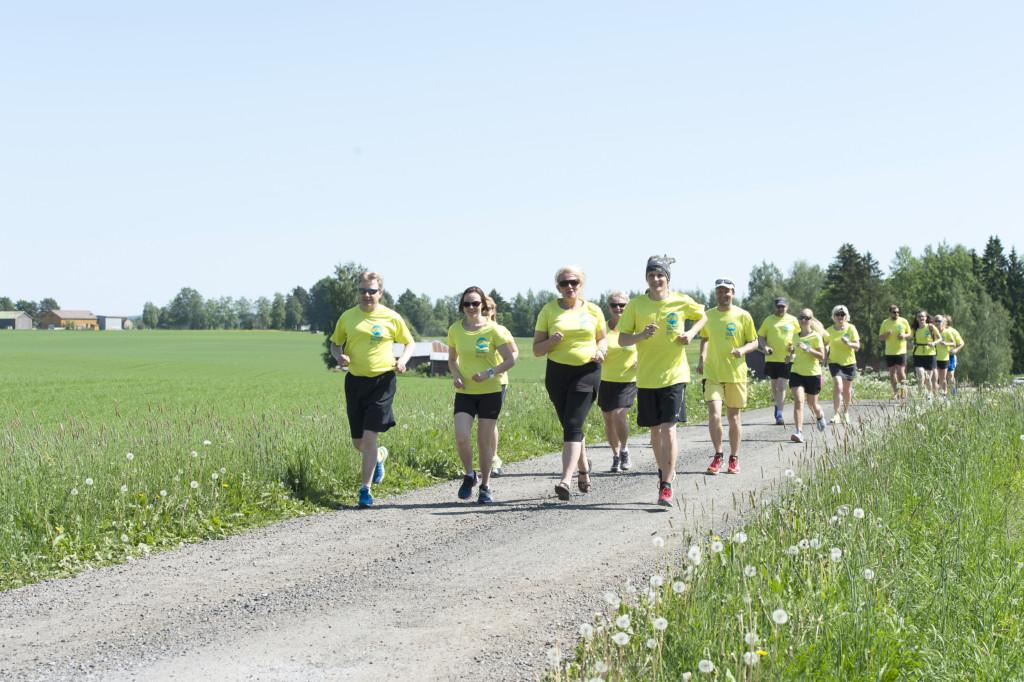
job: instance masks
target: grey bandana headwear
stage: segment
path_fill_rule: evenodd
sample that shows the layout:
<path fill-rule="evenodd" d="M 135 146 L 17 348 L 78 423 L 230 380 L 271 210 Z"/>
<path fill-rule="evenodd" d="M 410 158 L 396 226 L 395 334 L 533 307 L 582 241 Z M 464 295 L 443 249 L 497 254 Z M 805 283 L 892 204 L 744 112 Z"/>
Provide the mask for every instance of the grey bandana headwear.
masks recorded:
<path fill-rule="evenodd" d="M 657 271 L 662 271 L 667 279 L 671 279 L 670 267 L 675 261 L 675 259 L 666 255 L 661 256 L 651 256 L 648 260 L 646 268 L 646 272 Z"/>

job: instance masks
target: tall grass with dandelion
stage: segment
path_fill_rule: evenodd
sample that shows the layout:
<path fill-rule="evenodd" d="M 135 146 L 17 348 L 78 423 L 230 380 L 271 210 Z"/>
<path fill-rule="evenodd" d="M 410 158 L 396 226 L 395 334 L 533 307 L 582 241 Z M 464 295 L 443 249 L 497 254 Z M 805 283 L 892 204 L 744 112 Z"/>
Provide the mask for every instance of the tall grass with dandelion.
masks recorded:
<path fill-rule="evenodd" d="M 692 540 L 679 556 L 665 556 L 665 570 L 642 588 L 604 595 L 609 609 L 581 627 L 576 659 L 549 676 L 554 679 L 654 680 L 706 679 L 765 680 L 1003 680 L 1024 678 L 1024 454 L 1024 389 L 965 394 L 952 405 L 917 403 L 858 433 L 857 438 L 816 454 L 803 470 L 785 472 L 778 499 L 767 506 L 753 500 L 744 525 Z M 656 537 L 652 552 L 665 547 Z"/>

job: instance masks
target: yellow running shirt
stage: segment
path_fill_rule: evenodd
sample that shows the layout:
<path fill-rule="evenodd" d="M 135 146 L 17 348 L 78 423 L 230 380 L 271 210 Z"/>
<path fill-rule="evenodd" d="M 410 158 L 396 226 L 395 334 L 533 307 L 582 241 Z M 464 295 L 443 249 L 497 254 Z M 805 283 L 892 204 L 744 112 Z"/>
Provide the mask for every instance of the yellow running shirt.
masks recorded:
<path fill-rule="evenodd" d="M 330 341 L 343 349 L 343 353 L 350 358 L 349 372 L 355 376 L 374 377 L 393 370 L 397 361 L 393 353 L 393 343 L 409 344 L 414 342 L 412 336 L 402 317 L 396 312 L 382 305 L 378 304 L 372 312 L 367 313 L 357 306 L 347 310 L 340 316 Z"/>
<path fill-rule="evenodd" d="M 765 356 L 766 363 L 785 363 L 789 353 L 788 349 L 799 331 L 799 323 L 796 317 L 788 313 L 780 317 L 773 314 L 765 318 L 758 330 L 758 336 L 766 337 L 766 345 L 773 349 L 772 353 Z"/>
<path fill-rule="evenodd" d="M 473 381 L 473 375 L 497 366 L 504 361 L 497 349 L 512 342 L 512 338 L 507 329 L 493 322 L 487 322 L 480 329 L 473 331 L 466 331 L 461 320 L 451 325 L 448 331 L 447 344 L 457 352 L 457 363 L 464 382 L 464 389 L 455 389 L 457 393 L 463 393 L 475 395 L 501 392 L 501 375 L 496 375 L 481 382 Z"/>
<path fill-rule="evenodd" d="M 845 366 L 856 364 L 855 351 L 844 341 L 844 337 L 851 342 L 856 343 L 860 341 L 859 334 L 854 324 L 848 323 L 841 331 L 836 329 L 834 325 L 827 328 L 829 352 L 827 362 Z"/>
<path fill-rule="evenodd" d="M 807 344 L 813 350 L 821 351 L 824 346 L 824 342 L 821 336 L 816 332 L 812 332 L 806 336 L 798 337 L 795 344 L 795 355 L 791 371 L 802 376 L 821 376 L 821 364 L 818 358 L 803 350 L 799 346 L 800 342 Z"/>
<path fill-rule="evenodd" d="M 910 332 L 910 327 L 909 322 L 904 318 L 898 317 L 894 321 L 891 317 L 884 320 L 880 325 L 879 336 L 888 332 L 893 332 L 885 341 L 885 355 L 900 355 L 907 353 L 907 340 L 899 337 L 900 334 L 906 334 Z"/>
<path fill-rule="evenodd" d="M 502 333 L 512 340 L 513 345 L 515 343 L 514 338 L 509 330 L 505 326 L 495 323 L 499 329 L 499 333 Z M 507 386 L 509 382 L 508 372 L 504 372 L 499 375 L 500 382 L 502 386 Z"/>
<path fill-rule="evenodd" d="M 708 339 L 704 369 L 704 376 L 706 380 L 719 383 L 746 383 L 748 374 L 745 357 L 732 357 L 732 350 L 756 340 L 757 335 L 752 318 L 747 311 L 736 306 L 731 306 L 729 310 L 724 312 L 715 307 L 707 310 L 708 321 L 701 330 L 701 337 Z"/>
<path fill-rule="evenodd" d="M 632 383 L 637 381 L 637 346 L 633 345 L 624 347 L 619 345 L 618 341 L 619 335 L 619 330 L 609 328 L 606 334 L 608 342 L 608 351 L 605 359 L 601 366 L 601 381 L 621 383 Z"/>
<path fill-rule="evenodd" d="M 927 345 L 935 340 L 932 335 L 930 325 L 926 324 L 925 326 L 921 327 L 914 331 L 914 355 L 924 357 L 937 355 L 935 347 Z"/>
<path fill-rule="evenodd" d="M 637 387 L 647 389 L 662 388 L 680 383 L 690 383 L 690 373 L 685 346 L 676 341 L 676 337 L 685 331 L 684 320 L 699 320 L 704 315 L 704 307 L 685 294 L 671 292 L 663 301 L 654 301 L 644 294 L 632 298 L 623 313 L 618 330 L 630 334 L 639 334 L 651 323 L 659 328 L 651 338 L 641 339 L 634 345 L 638 351 Z"/>
<path fill-rule="evenodd" d="M 539 312 L 534 331 L 546 333 L 549 338 L 559 331 L 564 337 L 547 355 L 551 360 L 565 365 L 580 366 L 591 362 L 597 350 L 597 333 L 605 331 L 605 319 L 599 307 L 591 302 L 583 301 L 581 306 L 570 310 L 564 310 L 559 304 L 559 298 L 548 302 Z"/>

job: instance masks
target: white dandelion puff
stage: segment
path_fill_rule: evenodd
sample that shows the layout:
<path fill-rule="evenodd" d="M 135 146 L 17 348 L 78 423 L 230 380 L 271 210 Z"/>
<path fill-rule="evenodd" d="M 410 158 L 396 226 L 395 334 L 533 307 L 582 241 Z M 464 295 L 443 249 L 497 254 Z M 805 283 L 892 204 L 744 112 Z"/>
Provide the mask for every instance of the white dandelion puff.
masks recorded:
<path fill-rule="evenodd" d="M 809 542 L 809 546 L 813 549 L 817 549 L 821 547 L 821 542 L 819 538 L 815 537 L 816 538 L 811 538 Z"/>
<path fill-rule="evenodd" d="M 794 478 L 795 474 L 794 470 L 790 469 L 786 469 L 784 472 L 784 476 L 788 478 Z"/>
<path fill-rule="evenodd" d="M 84 482 L 86 486 L 91 486 L 95 483 L 94 482 L 92 478 L 86 478 Z"/>
<path fill-rule="evenodd" d="M 219 477 L 218 473 L 217 472 L 213 472 L 211 475 L 211 480 L 212 480 L 216 481 Z"/>
<path fill-rule="evenodd" d="M 839 517 L 836 515 L 834 515 L 830 517 L 829 522 L 830 525 L 834 525 L 839 522 Z"/>
<path fill-rule="evenodd" d="M 803 482 L 802 478 L 798 477 L 797 476 L 794 480 L 794 484 L 797 486 L 802 486 Z"/>
<path fill-rule="evenodd" d="M 167 491 L 162 489 L 162 490 L 159 491 L 159 494 L 161 498 L 165 498 L 167 495 Z"/>
<path fill-rule="evenodd" d="M 789 620 L 789 615 L 783 608 L 778 608 L 772 612 L 771 617 L 774 623 L 781 625 L 786 624 Z"/>
<path fill-rule="evenodd" d="M 656 588 L 661 587 L 664 583 L 664 578 L 660 575 L 652 575 L 650 578 L 650 586 Z"/>
<path fill-rule="evenodd" d="M 190 452 L 192 458 L 197 458 L 198 456 L 198 452 L 194 450 Z"/>
<path fill-rule="evenodd" d="M 608 667 L 606 663 L 602 660 L 597 660 L 594 666 L 595 671 L 601 674 L 608 672 Z"/>
<path fill-rule="evenodd" d="M 658 536 L 654 536 L 652 539 L 652 544 L 657 548 L 661 548 L 665 546 L 665 541 L 662 537 Z"/>
<path fill-rule="evenodd" d="M 128 486 L 124 484 L 122 484 L 119 489 L 121 493 L 126 493 L 128 490 Z"/>
<path fill-rule="evenodd" d="M 746 565 L 743 570 L 743 575 L 748 578 L 753 578 L 756 574 L 756 568 L 752 565 Z"/>
<path fill-rule="evenodd" d="M 836 495 L 839 495 L 841 492 L 841 488 L 839 484 L 834 484 L 831 489 L 831 492 Z"/>
<path fill-rule="evenodd" d="M 70 495 L 75 496 L 79 495 L 78 494 L 78 489 L 76 488 L 72 488 L 70 491 Z"/>
<path fill-rule="evenodd" d="M 609 591 L 604 593 L 604 600 L 613 608 L 618 608 L 621 602 L 620 596 L 613 592 Z"/>
<path fill-rule="evenodd" d="M 134 455 L 132 452 L 128 452 L 127 454 L 126 452 L 126 458 L 129 462 L 133 460 L 134 459 Z"/>
<path fill-rule="evenodd" d="M 686 591 L 687 587 L 687 583 L 680 581 L 675 581 L 672 586 L 673 592 L 677 594 L 681 594 Z"/>
<path fill-rule="evenodd" d="M 190 487 L 193 489 L 197 489 L 199 486 L 199 482 L 194 480 L 190 482 Z"/>
<path fill-rule="evenodd" d="M 748 538 L 747 534 L 742 531 L 738 531 L 733 537 L 733 541 L 738 544 L 742 544 L 747 542 Z"/>
<path fill-rule="evenodd" d="M 560 652 L 556 649 L 552 648 L 547 651 L 547 662 L 550 667 L 558 667 L 561 661 L 561 657 Z"/>
<path fill-rule="evenodd" d="M 653 627 L 658 631 L 665 631 L 668 626 L 668 621 L 663 617 L 656 617 L 653 622 Z"/>
<path fill-rule="evenodd" d="M 722 552 L 724 549 L 724 545 L 720 540 L 716 540 L 711 543 L 710 548 L 711 551 L 716 554 Z"/>
<path fill-rule="evenodd" d="M 690 672 L 684 672 L 681 677 L 681 682 L 688 682 L 690 681 L 692 677 L 692 673 Z"/>
<path fill-rule="evenodd" d="M 702 559 L 701 548 L 697 545 L 692 545 L 689 549 L 687 553 L 687 557 L 690 562 L 694 565 L 700 565 Z"/>
<path fill-rule="evenodd" d="M 800 540 L 797 544 L 800 550 L 805 550 L 810 548 L 810 541 L 805 538 Z"/>
<path fill-rule="evenodd" d="M 620 646 L 625 646 L 629 641 L 629 635 L 626 633 L 621 631 L 616 633 L 612 637 L 612 641 L 616 644 Z"/>
<path fill-rule="evenodd" d="M 864 509 L 858 507 L 854 508 L 852 513 L 853 517 L 859 519 L 863 519 L 865 515 Z"/>
<path fill-rule="evenodd" d="M 122 543 L 128 543 L 130 539 L 128 535 L 126 534 L 121 534 L 120 539 Z"/>
<path fill-rule="evenodd" d="M 864 580 L 870 581 L 874 579 L 875 575 L 874 571 L 869 568 L 865 568 L 862 573 Z"/>
<path fill-rule="evenodd" d="M 698 663 L 698 669 L 701 673 L 708 674 L 712 673 L 715 668 L 713 662 L 707 659 L 701 659 Z"/>
<path fill-rule="evenodd" d="M 750 631 L 744 634 L 744 639 L 745 643 L 749 646 L 754 646 L 758 644 L 760 640 L 758 635 L 754 631 Z"/>
<path fill-rule="evenodd" d="M 849 512 L 849 505 L 842 505 L 837 508 L 836 512 L 838 516 L 843 517 L 841 516 L 846 516 Z"/>
<path fill-rule="evenodd" d="M 621 614 L 616 618 L 615 623 L 617 627 L 624 630 L 630 627 L 630 616 L 627 614 Z"/>
<path fill-rule="evenodd" d="M 653 638 L 648 638 L 645 643 L 645 646 L 649 649 L 653 649 L 657 647 L 657 641 Z"/>
<path fill-rule="evenodd" d="M 221 475 L 225 475 L 226 473 L 226 469 L 225 467 L 221 467 L 219 471 Z"/>
<path fill-rule="evenodd" d="M 790 556 L 797 556 L 799 553 L 799 549 L 797 545 L 791 545 L 786 549 L 786 554 Z"/>
<path fill-rule="evenodd" d="M 830 558 L 833 562 L 837 562 L 841 560 L 843 554 L 842 549 L 838 548 L 831 548 L 830 553 Z"/>
<path fill-rule="evenodd" d="M 211 445 L 211 441 L 209 440 L 203 440 L 203 444 L 204 446 L 208 446 Z"/>
<path fill-rule="evenodd" d="M 759 658 L 756 652 L 748 651 L 743 653 L 743 660 L 744 664 L 750 667 L 756 666 L 759 662 Z"/>
<path fill-rule="evenodd" d="M 579 629 L 579 633 L 586 641 L 590 641 L 593 637 L 594 633 L 594 629 L 592 625 L 588 623 L 582 623 Z"/>

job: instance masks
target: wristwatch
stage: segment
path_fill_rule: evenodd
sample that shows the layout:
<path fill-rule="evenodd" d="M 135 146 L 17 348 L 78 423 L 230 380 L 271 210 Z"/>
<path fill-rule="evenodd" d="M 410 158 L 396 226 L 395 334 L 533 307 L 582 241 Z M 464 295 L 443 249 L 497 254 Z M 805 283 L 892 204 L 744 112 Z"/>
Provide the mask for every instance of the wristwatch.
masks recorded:
<path fill-rule="evenodd" d="M 495 376 L 495 372 L 494 368 L 488 368 L 486 372 L 489 378 L 493 378 Z"/>

